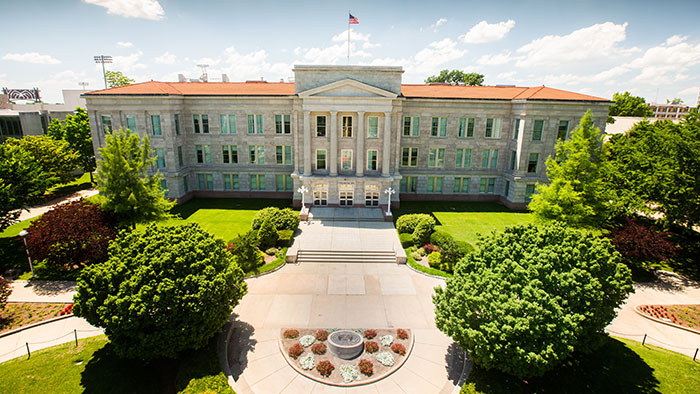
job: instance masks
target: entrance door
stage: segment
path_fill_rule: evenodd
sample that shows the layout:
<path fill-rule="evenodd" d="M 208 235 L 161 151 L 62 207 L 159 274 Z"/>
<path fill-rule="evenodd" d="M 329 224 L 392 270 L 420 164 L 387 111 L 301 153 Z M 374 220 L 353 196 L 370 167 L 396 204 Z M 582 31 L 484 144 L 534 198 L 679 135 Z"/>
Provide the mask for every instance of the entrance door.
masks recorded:
<path fill-rule="evenodd" d="M 327 205 L 328 191 L 328 184 L 317 184 L 313 186 L 313 205 L 318 206 L 323 206 Z"/>
<path fill-rule="evenodd" d="M 369 184 L 365 186 L 365 205 L 369 207 L 375 207 L 379 205 L 379 185 L 375 184 Z"/>
<path fill-rule="evenodd" d="M 353 207 L 354 188 L 354 184 L 339 184 L 339 205 L 342 207 Z"/>

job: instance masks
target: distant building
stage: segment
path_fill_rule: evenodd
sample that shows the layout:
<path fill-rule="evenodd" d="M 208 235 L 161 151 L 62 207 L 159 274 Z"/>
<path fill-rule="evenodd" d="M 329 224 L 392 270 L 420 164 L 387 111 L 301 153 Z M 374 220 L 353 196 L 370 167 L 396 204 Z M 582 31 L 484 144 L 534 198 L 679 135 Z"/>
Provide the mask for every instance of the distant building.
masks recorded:
<path fill-rule="evenodd" d="M 635 125 L 642 120 L 646 120 L 652 122 L 658 121 L 663 119 L 650 118 L 638 117 L 632 117 L 614 116 L 615 122 L 612 124 L 607 124 L 605 129 L 605 133 L 608 137 L 614 134 L 623 134 L 629 131 Z M 681 119 L 671 118 L 668 119 L 674 123 L 679 123 Z"/>
<path fill-rule="evenodd" d="M 654 117 L 660 119 L 679 119 L 683 117 L 688 114 L 690 107 L 684 104 L 671 104 L 673 103 L 664 104 L 650 103 L 649 105 L 654 114 Z"/>
<path fill-rule="evenodd" d="M 83 90 L 62 90 L 64 103 L 58 104 L 49 104 L 41 102 L 21 104 L 13 103 L 6 94 L 0 94 L 0 141 L 4 141 L 7 138 L 21 138 L 28 135 L 42 135 L 46 133 L 49 123 L 54 119 L 65 119 L 66 116 L 75 112 L 76 107 L 86 107 L 85 99 L 80 95 L 87 92 Z"/>

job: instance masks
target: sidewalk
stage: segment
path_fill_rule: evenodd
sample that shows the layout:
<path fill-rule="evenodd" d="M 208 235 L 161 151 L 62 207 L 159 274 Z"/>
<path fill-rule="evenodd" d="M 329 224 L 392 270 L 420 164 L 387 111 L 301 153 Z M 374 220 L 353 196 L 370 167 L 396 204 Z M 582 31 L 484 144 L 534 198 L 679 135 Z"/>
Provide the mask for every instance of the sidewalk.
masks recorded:
<path fill-rule="evenodd" d="M 76 282 L 68 281 L 36 281 L 16 280 L 11 283 L 12 292 L 8 298 L 8 302 L 30 302 L 53 303 L 72 303 L 76 290 Z"/>
<path fill-rule="evenodd" d="M 88 198 L 97 194 L 98 194 L 97 189 L 88 189 L 84 190 L 81 190 L 67 197 L 52 200 L 41 205 L 31 207 L 27 210 L 22 210 L 18 219 L 19 221 L 23 221 L 44 214 L 55 206 L 61 204 L 77 200 L 81 198 Z"/>

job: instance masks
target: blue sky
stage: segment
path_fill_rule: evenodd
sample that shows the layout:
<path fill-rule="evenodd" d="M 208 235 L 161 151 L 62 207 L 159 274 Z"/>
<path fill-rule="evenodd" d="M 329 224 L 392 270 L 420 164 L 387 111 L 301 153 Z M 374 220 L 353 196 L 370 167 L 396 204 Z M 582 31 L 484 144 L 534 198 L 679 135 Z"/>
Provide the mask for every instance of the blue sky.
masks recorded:
<path fill-rule="evenodd" d="M 272 81 L 291 78 L 293 64 L 347 64 L 347 10 L 359 19 L 360 25 L 352 25 L 351 64 L 399 65 L 404 67 L 404 83 L 418 83 L 445 68 L 485 73 L 487 84 L 515 84 L 521 86 L 547 86 L 610 98 L 614 92 L 627 90 L 659 103 L 677 97 L 694 106 L 700 89 L 700 5 L 698 1 L 433 1 L 291 1 L 77 0 L 27 0 L 0 2 L 5 37 L 0 44 L 0 87 L 39 87 L 46 102 L 61 101 L 60 89 L 80 89 L 78 82 L 89 82 L 88 90 L 103 87 L 101 68 L 93 63 L 93 55 L 103 54 L 115 57 L 109 69 L 121 71 L 138 81 L 153 80 L 175 81 L 180 72 L 193 79 L 202 73 L 196 64 L 209 64 L 208 73 L 213 81 L 225 72 L 233 82 L 261 78 Z"/>

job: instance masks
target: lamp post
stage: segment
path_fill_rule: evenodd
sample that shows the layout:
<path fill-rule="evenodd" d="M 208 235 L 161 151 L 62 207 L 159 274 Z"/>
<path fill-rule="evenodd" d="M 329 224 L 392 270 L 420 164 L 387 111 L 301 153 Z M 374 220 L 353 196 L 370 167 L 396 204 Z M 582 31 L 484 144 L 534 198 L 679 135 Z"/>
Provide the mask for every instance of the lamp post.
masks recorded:
<path fill-rule="evenodd" d="M 387 194 L 388 202 L 388 208 L 386 214 L 387 215 L 391 215 L 391 208 L 390 210 L 391 202 L 391 197 L 394 193 L 395 195 L 395 191 L 393 188 L 389 187 L 383 191 L 385 192 L 383 193 Z"/>
<path fill-rule="evenodd" d="M 307 187 L 303 185 L 297 189 L 297 192 L 301 193 L 302 197 L 302 211 L 306 210 L 305 209 L 305 193 L 309 191 Z"/>
<path fill-rule="evenodd" d="M 31 274 L 32 279 L 34 276 L 32 261 L 28 248 L 27 244 L 26 237 L 29 233 L 25 230 L 22 230 L 19 234 L 19 236 L 23 238 L 26 253 L 28 258 Z"/>

